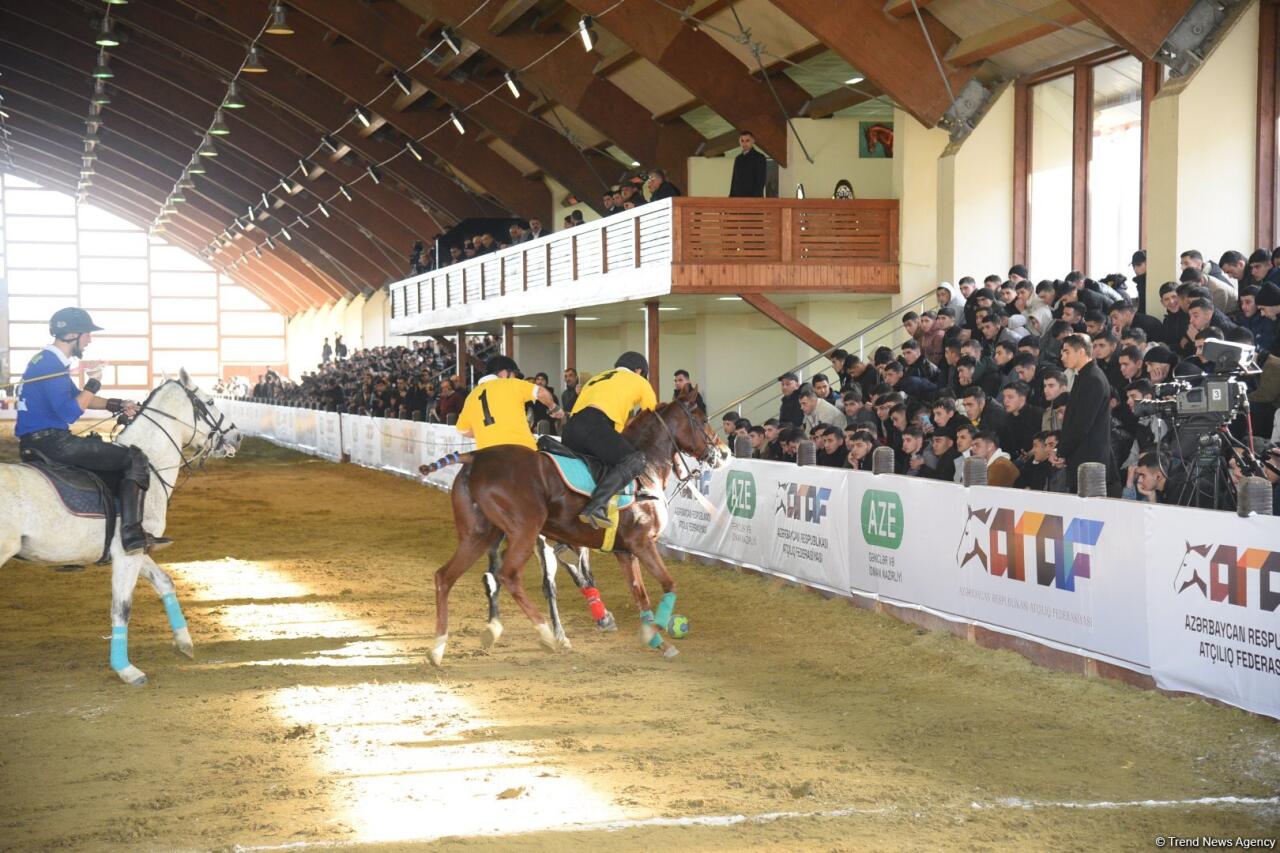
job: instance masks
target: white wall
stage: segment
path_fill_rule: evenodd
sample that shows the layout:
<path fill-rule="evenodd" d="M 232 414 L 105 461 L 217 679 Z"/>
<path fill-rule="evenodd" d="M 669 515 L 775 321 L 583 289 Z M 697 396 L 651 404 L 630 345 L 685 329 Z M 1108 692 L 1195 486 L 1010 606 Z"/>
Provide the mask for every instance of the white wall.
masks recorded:
<path fill-rule="evenodd" d="M 947 133 L 938 129 L 926 129 L 918 121 L 902 110 L 895 110 L 895 156 L 893 160 L 893 196 L 900 200 L 900 228 L 901 288 L 900 301 L 907 301 L 936 288 L 938 281 L 938 208 L 939 158 L 948 143 Z"/>
<path fill-rule="evenodd" d="M 893 158 L 859 158 L 859 122 L 876 121 L 875 117 L 861 116 L 818 119 L 794 119 L 793 123 L 805 145 L 803 149 L 793 133 L 788 132 L 788 166 L 779 169 L 779 194 L 783 197 L 794 197 L 797 183 L 803 183 L 807 198 L 831 198 L 837 180 L 844 178 L 850 181 L 858 199 L 894 198 Z M 887 110 L 882 118 L 893 121 L 893 113 Z M 803 152 L 806 147 L 814 162 L 810 163 Z"/>

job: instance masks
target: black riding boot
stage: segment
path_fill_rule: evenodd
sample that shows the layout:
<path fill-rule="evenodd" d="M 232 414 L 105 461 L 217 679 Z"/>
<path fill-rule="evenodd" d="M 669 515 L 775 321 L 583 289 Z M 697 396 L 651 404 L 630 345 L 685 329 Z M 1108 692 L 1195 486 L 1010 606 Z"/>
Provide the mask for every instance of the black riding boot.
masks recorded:
<path fill-rule="evenodd" d="M 579 520 L 598 529 L 610 528 L 614 523 L 608 518 L 607 507 L 610 499 L 621 491 L 644 470 L 646 463 L 642 453 L 636 452 L 626 458 L 607 472 L 599 481 L 587 503 L 579 515 Z"/>
<path fill-rule="evenodd" d="M 150 552 L 154 548 L 162 547 L 172 543 L 170 539 L 162 537 L 151 537 L 144 530 L 142 524 L 146 491 L 133 480 L 122 480 L 120 487 L 120 528 L 122 547 L 126 554 L 133 555 Z"/>

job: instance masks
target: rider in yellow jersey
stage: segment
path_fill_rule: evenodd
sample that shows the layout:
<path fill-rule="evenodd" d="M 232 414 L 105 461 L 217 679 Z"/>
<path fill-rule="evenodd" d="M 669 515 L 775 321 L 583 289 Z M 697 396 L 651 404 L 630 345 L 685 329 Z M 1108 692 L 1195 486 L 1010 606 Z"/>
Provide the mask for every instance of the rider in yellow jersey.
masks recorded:
<path fill-rule="evenodd" d="M 606 509 L 610 499 L 644 471 L 646 464 L 645 456 L 620 434 L 634 411 L 652 411 L 658 406 L 655 393 L 647 378 L 648 362 L 641 354 L 628 351 L 617 358 L 614 369 L 597 375 L 582 387 L 570 418 L 566 423 L 563 434 L 564 445 L 575 451 L 597 457 L 612 468 L 600 480 L 579 516 L 580 520 L 597 528 L 613 527 Z"/>
<path fill-rule="evenodd" d="M 547 389 L 518 378 L 518 366 L 508 357 L 499 355 L 490 358 L 486 364 L 486 376 L 482 377 L 468 396 L 455 426 L 464 435 L 475 438 L 477 450 L 503 444 L 520 445 L 536 451 L 537 445 L 528 423 L 524 407 L 531 402 L 541 402 L 548 407 L 550 416 L 554 418 L 563 417 L 563 412 Z"/>

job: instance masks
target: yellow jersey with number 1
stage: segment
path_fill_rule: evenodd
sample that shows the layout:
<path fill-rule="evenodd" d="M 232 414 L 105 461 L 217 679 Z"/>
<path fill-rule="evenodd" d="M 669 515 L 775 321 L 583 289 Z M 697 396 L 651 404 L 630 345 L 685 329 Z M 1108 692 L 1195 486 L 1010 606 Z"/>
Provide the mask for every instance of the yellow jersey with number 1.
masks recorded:
<path fill-rule="evenodd" d="M 597 375 L 587 382 L 580 392 L 573 410 L 574 415 L 589 407 L 594 407 L 600 410 L 613 421 L 618 432 L 622 431 L 634 410 L 655 410 L 657 405 L 656 395 L 648 380 L 638 374 L 627 369 L 616 368 Z"/>
<path fill-rule="evenodd" d="M 536 450 L 536 442 L 528 424 L 525 405 L 537 400 L 537 386 L 529 381 L 512 378 L 496 378 L 482 381 L 467 397 L 456 424 L 457 430 L 473 432 L 477 450 L 499 445 L 518 445 Z"/>

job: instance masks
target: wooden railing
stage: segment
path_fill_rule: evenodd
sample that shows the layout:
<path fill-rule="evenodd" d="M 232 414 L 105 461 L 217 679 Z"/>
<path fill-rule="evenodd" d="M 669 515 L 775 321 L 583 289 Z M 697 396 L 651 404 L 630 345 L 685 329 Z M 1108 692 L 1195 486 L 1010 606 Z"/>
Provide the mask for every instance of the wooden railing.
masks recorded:
<path fill-rule="evenodd" d="M 666 293 L 798 291 L 837 291 L 895 293 L 898 289 L 898 202 L 894 200 L 848 201 L 777 199 L 679 198 L 642 206 L 498 252 L 394 283 L 390 288 L 392 320 L 444 311 L 456 319 L 460 309 L 501 300 L 505 316 L 521 316 L 521 294 L 540 293 L 536 303 L 545 307 L 549 290 L 568 287 L 587 279 L 611 278 L 611 300 L 636 298 L 625 282 L 639 283 L 650 292 L 659 277 Z M 466 311 L 480 318 L 492 311 Z"/>

